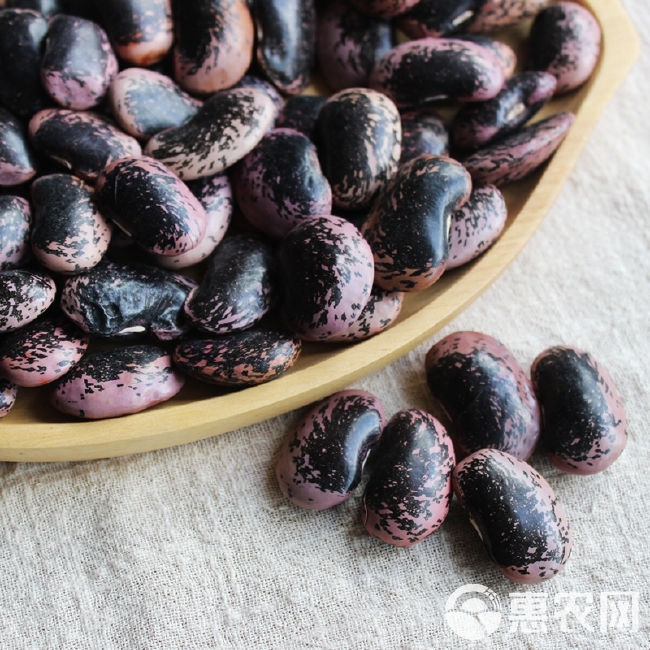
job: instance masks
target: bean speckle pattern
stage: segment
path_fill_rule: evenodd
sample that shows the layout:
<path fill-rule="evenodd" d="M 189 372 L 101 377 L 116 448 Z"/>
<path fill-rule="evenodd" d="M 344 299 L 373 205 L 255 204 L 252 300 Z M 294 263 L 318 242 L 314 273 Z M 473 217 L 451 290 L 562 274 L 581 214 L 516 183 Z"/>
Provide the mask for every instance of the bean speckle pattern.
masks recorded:
<path fill-rule="evenodd" d="M 18 196 L 0 195 L 0 272 L 19 267 L 29 261 L 31 255 L 30 238 L 32 219 L 31 209 L 28 201 Z"/>
<path fill-rule="evenodd" d="M 238 387 L 259 385 L 280 377 L 296 363 L 302 348 L 302 342 L 294 334 L 260 328 L 204 339 L 190 339 L 178 344 L 174 351 L 173 360 L 177 367 L 188 375 L 205 383 L 228 387 Z"/>
<path fill-rule="evenodd" d="M 567 346 L 556 346 L 541 353 L 532 364 L 531 375 L 534 389 L 540 404 L 542 415 L 542 428 L 540 443 L 552 463 L 565 472 L 581 475 L 595 474 L 606 469 L 617 460 L 627 444 L 627 421 L 622 403 L 611 377 L 599 361 L 591 354 L 578 348 Z"/>
<path fill-rule="evenodd" d="M 385 427 L 375 454 L 375 463 L 364 492 L 362 508 L 362 521 L 367 532 L 385 542 L 397 546 L 408 547 L 420 542 L 433 533 L 442 525 L 448 513 L 452 495 L 451 475 L 455 462 L 453 445 L 444 427 L 430 414 L 417 410 L 402 410 L 395 414 Z"/>
<path fill-rule="evenodd" d="M 173 367 L 171 357 L 163 349 L 150 345 L 138 345 L 127 347 L 103 350 L 88 354 L 80 363 L 55 384 L 51 397 L 51 403 L 59 411 L 79 418 L 92 419 L 112 418 L 141 411 L 173 397 L 184 386 L 185 376 Z"/>
<path fill-rule="evenodd" d="M 292 503 L 303 508 L 314 510 L 328 509 L 346 501 L 352 494 L 359 484 L 367 455 L 380 438 L 385 418 L 383 406 L 378 398 L 369 392 L 356 390 L 346 390 L 334 394 L 314 405 L 285 439 L 281 448 L 276 468 L 276 476 L 281 491 Z"/>
<path fill-rule="evenodd" d="M 485 547 L 489 557 L 507 578 L 519 584 L 535 584 L 555 576 L 565 565 L 571 553 L 573 541 L 565 511 L 549 484 L 538 472 L 525 462 L 495 449 L 484 449 L 476 452 L 459 463 L 453 471 L 453 489 L 461 504 L 465 508 Z"/>
<path fill-rule="evenodd" d="M 75 366 L 81 359 L 88 348 L 90 337 L 73 324 L 70 320 L 59 314 L 44 316 L 12 332 L 3 335 L 0 341 L 0 374 L 17 385 L 25 387 L 32 387 L 47 384 L 61 377 Z"/>
<path fill-rule="evenodd" d="M 49 306 L 55 301 L 56 287 L 54 280 L 43 272 L 23 269 L 0 271 L 0 332 L 7 332 L 15 330 L 31 322 L 46 311 Z"/>
<path fill-rule="evenodd" d="M 531 383 L 520 364 L 509 350 L 494 337 L 476 332 L 465 331 L 451 334 L 435 344 L 426 354 L 425 367 L 427 383 L 434 398 L 438 401 L 453 424 L 452 434 L 458 460 L 480 449 L 493 448 L 506 452 L 522 460 L 527 460 L 533 452 L 540 436 L 540 410 Z"/>

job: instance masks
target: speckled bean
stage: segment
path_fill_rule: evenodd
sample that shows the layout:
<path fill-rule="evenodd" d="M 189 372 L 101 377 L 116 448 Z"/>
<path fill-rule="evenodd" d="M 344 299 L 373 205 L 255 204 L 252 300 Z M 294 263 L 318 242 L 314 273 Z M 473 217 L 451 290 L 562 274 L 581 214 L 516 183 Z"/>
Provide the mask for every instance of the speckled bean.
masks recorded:
<path fill-rule="evenodd" d="M 375 267 L 375 283 L 388 291 L 417 291 L 431 286 L 443 273 L 449 255 L 448 238 L 452 213 L 463 205 L 470 196 L 471 184 L 469 176 L 460 164 L 449 158 L 427 154 L 422 154 L 401 167 L 379 196 L 361 230 L 372 249 Z"/>
<path fill-rule="evenodd" d="M 183 125 L 159 133 L 150 139 L 145 150 L 146 154 L 161 161 L 182 179 L 191 180 L 220 173 L 242 158 L 256 146 L 270 127 L 276 115 L 275 105 L 266 93 L 257 89 L 237 89 L 218 92 L 207 100 L 196 115 Z"/>
<path fill-rule="evenodd" d="M 188 95 L 168 77 L 155 71 L 137 68 L 129 68 L 119 73 L 110 86 L 108 100 L 113 117 L 124 131 L 135 138 L 145 140 L 168 128 L 180 126 L 196 114 L 203 103 Z"/>
<path fill-rule="evenodd" d="M 319 216 L 300 223 L 282 240 L 278 253 L 280 283 L 284 293 L 282 305 L 285 318 L 289 326 L 304 340 L 324 340 L 352 328 L 370 298 L 373 281 L 373 265 L 370 247 L 356 227 L 344 219 L 333 216 Z"/>
<path fill-rule="evenodd" d="M 173 51 L 174 63 L 174 77 L 181 87 L 194 94 L 205 95 L 231 87 L 241 79 L 250 65 L 253 57 L 254 26 L 247 0 L 202 0 L 190 2 L 183 0 L 173 0 L 175 43 Z"/>
<path fill-rule="evenodd" d="M 507 80 L 503 88 L 496 97 L 490 100 L 465 105 L 457 112 L 450 129 L 454 146 L 463 149 L 477 149 L 516 130 L 524 124 L 549 102 L 555 91 L 557 81 L 551 74 L 532 71 L 516 75 Z"/>
<path fill-rule="evenodd" d="M 255 237 L 243 235 L 237 235 L 225 239 L 214 251 L 209 261 L 209 266 L 198 287 L 189 294 L 184 309 L 189 320 L 199 329 L 216 334 L 224 334 L 249 328 L 258 321 L 270 310 L 274 298 L 273 273 L 273 251 L 267 243 Z"/>
<path fill-rule="evenodd" d="M 93 22 L 79 17 L 60 14 L 49 20 L 45 51 L 41 63 L 41 77 L 43 85 L 50 96 L 62 107 L 80 110 L 92 108 L 102 102 L 114 77 L 118 71 L 118 63 L 107 36 L 103 29 Z"/>
<path fill-rule="evenodd" d="M 375 463 L 363 495 L 362 520 L 367 532 L 385 542 L 397 546 L 408 547 L 420 542 L 438 529 L 447 517 L 452 496 L 451 474 L 455 463 L 454 449 L 451 440 L 442 424 L 429 414 L 418 410 L 402 410 L 395 414 L 385 427 L 375 454 Z"/>
<path fill-rule="evenodd" d="M 17 329 L 31 322 L 47 310 L 55 299 L 56 287 L 54 280 L 44 273 L 28 270 L 15 270 L 0 271 L 0 332 L 9 332 Z"/>
<path fill-rule="evenodd" d="M 40 65 L 44 41 L 47 31 L 47 20 L 37 12 L 27 9 L 8 9 L 0 11 L 0 103 L 13 113 L 21 117 L 28 117 L 51 103 L 42 87 L 40 77 Z"/>
<path fill-rule="evenodd" d="M 585 7 L 574 2 L 559 2 L 539 12 L 531 28 L 529 54 L 529 65 L 532 69 L 544 71 L 553 74 L 557 79 L 556 94 L 563 94 L 577 88 L 586 82 L 592 74 L 599 59 L 602 35 L 600 25 L 592 13 Z"/>
<path fill-rule="evenodd" d="M 100 261 L 108 249 L 112 231 L 112 225 L 99 211 L 95 202 L 92 188 L 76 177 L 66 174 L 55 174 L 39 177 L 31 186 L 32 200 L 34 207 L 34 221 L 31 237 L 31 245 L 35 257 L 43 266 L 52 271 L 64 274 L 76 274 L 88 271 Z"/>
<path fill-rule="evenodd" d="M 550 158 L 566 136 L 575 119 L 574 113 L 564 111 L 517 131 L 493 144 L 479 150 L 464 160 L 462 164 L 470 173 L 475 183 L 492 184 L 499 187 L 523 178 L 530 174 Z"/>
<path fill-rule="evenodd" d="M 334 394 L 322 400 L 312 407 L 283 442 L 276 467 L 276 475 L 281 492 L 295 505 L 312 510 L 321 510 L 333 507 L 347 500 L 360 483 L 364 464 L 368 453 L 380 438 L 384 422 L 384 409 L 379 399 L 371 393 L 358 390 L 346 390 Z"/>
<path fill-rule="evenodd" d="M 63 164 L 84 180 L 94 182 L 102 170 L 109 164 L 120 158 L 141 155 L 141 147 L 134 138 L 124 133 L 105 117 L 91 112 L 78 112 L 66 109 L 46 109 L 33 116 L 29 123 L 29 134 L 33 145 L 38 152 Z"/>
<path fill-rule="evenodd" d="M 116 417 L 141 411 L 173 397 L 183 386 L 185 379 L 181 373 L 173 368 L 171 357 L 163 349 L 149 345 L 139 345 L 121 348 L 102 350 L 86 355 L 80 363 L 55 384 L 51 397 L 51 404 L 60 412 L 86 419 L 99 419 Z"/>
<path fill-rule="evenodd" d="M 205 235 L 207 217 L 202 205 L 181 180 L 158 161 L 145 157 L 121 158 L 106 167 L 100 175 L 96 184 L 96 200 L 101 210 L 131 236 L 147 251 L 154 254 L 175 256 L 195 248 Z"/>
<path fill-rule="evenodd" d="M 425 368 L 427 383 L 434 398 L 438 401 L 453 424 L 452 434 L 458 460 L 476 451 L 487 448 L 498 449 L 526 461 L 533 452 L 540 436 L 540 411 L 532 386 L 521 366 L 510 351 L 495 338 L 477 332 L 463 331 L 448 335 L 433 346 L 426 355 Z"/>
<path fill-rule="evenodd" d="M 540 405 L 542 416 L 542 426 L 540 444 L 553 464 L 565 472 L 582 475 L 593 474 L 607 469 L 621 454 L 627 443 L 627 422 L 625 412 L 614 383 L 605 368 L 589 353 L 574 347 L 558 346 L 543 351 L 534 361 L 531 370 L 533 386 Z"/>
<path fill-rule="evenodd" d="M 189 291 L 197 285 L 184 277 L 152 266 L 141 264 L 125 264 L 103 261 L 88 273 L 68 278 L 63 287 L 60 302 L 62 311 L 84 331 L 96 336 L 107 337 L 126 336 L 135 333 L 150 332 L 160 340 L 176 339 L 189 329 L 183 318 L 183 307 Z"/>
<path fill-rule="evenodd" d="M 564 567 L 570 556 L 573 540 L 564 509 L 546 480 L 530 465 L 506 453 L 493 449 L 482 449 L 458 463 L 453 473 L 453 489 L 462 506 L 466 510 L 485 547 L 489 557 L 507 578 L 519 584 L 534 584 L 553 577 Z"/>
<path fill-rule="evenodd" d="M 391 100 L 381 93 L 368 89 L 354 88 L 344 90 L 331 96 L 320 110 L 316 126 L 316 141 L 323 172 L 331 185 L 334 205 L 339 208 L 350 209 L 362 209 L 369 206 L 382 186 L 391 178 L 397 169 L 401 151 L 401 124 L 398 110 Z"/>
<path fill-rule="evenodd" d="M 234 178 L 234 190 L 237 203 L 248 221 L 258 230 L 273 238 L 282 238 L 298 223 L 315 215 L 330 214 L 332 206 L 332 190 L 321 169 L 316 148 L 306 136 L 291 129 L 276 129 L 269 132 L 256 147 L 238 164 Z"/>
<path fill-rule="evenodd" d="M 191 377 L 210 384 L 232 387 L 238 387 L 259 385 L 278 378 L 284 374 L 294 365 L 300 354 L 302 343 L 295 335 L 266 329 L 252 329 L 206 339 L 192 339 L 184 341 L 177 346 L 174 352 L 173 359 L 176 366 Z"/>
<path fill-rule="evenodd" d="M 401 108 L 421 105 L 432 100 L 448 98 L 461 101 L 479 101 L 493 98 L 501 89 L 504 82 L 503 68 L 494 54 L 485 48 L 470 42 L 456 39 L 423 38 L 398 45 L 376 63 L 369 80 L 370 87 L 386 94 Z"/>
<path fill-rule="evenodd" d="M 25 387 L 33 387 L 50 383 L 63 376 L 82 359 L 91 338 L 66 318 L 59 314 L 52 315 L 48 314 L 12 332 L 5 334 L 0 341 L 0 374 L 17 385 Z"/>
<path fill-rule="evenodd" d="M 256 55 L 257 61 L 264 73 L 282 92 L 293 95 L 301 92 L 311 82 L 311 69 L 313 64 L 315 48 L 316 14 L 313 0 L 251 0 L 251 6 L 257 32 L 257 44 Z"/>
<path fill-rule="evenodd" d="M 488 32 L 500 29 L 509 25 L 516 24 L 527 18 L 533 16 L 551 0 L 483 0 L 478 2 L 477 10 L 474 18 L 468 26 L 468 30 L 475 33 Z"/>
<path fill-rule="evenodd" d="M 131 65 L 148 66 L 160 61 L 170 49 L 173 40 L 172 25 L 172 16 L 170 0 L 102 0 L 94 4 L 101 14 L 102 22 L 120 59 Z"/>

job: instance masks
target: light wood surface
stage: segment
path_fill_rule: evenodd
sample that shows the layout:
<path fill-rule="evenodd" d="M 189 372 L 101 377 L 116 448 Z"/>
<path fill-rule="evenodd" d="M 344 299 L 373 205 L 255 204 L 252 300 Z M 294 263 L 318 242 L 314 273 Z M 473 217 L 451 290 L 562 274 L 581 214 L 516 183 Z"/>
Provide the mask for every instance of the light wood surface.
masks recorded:
<path fill-rule="evenodd" d="M 618 0 L 591 0 L 584 3 L 595 13 L 603 29 L 603 51 L 596 73 L 585 87 L 563 98 L 553 101 L 540 116 L 565 110 L 575 111 L 577 118 L 567 137 L 544 171 L 505 189 L 509 215 L 505 233 L 489 251 L 467 266 L 448 272 L 428 290 L 408 295 L 398 322 L 382 334 L 354 345 L 308 344 L 293 370 L 276 381 L 234 392 L 219 391 L 212 387 L 191 382 L 172 400 L 141 413 L 111 420 L 93 421 L 72 420 L 54 410 L 49 404 L 49 389 L 20 389 L 14 410 L 0 422 L 0 461 L 58 461 L 91 459 L 132 454 L 186 443 L 220 434 L 261 421 L 302 406 L 343 388 L 395 360 L 434 334 L 483 292 L 507 267 L 521 251 L 546 215 L 568 177 L 600 115 L 637 58 L 640 46 L 635 30 Z M 508 34 L 508 40 L 523 57 L 526 27 Z"/>

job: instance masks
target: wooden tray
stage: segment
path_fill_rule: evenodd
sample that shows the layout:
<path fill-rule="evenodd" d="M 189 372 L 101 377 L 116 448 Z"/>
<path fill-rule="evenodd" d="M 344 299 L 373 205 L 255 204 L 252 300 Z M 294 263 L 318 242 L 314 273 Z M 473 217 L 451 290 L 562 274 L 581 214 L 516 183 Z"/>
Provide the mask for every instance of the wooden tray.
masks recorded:
<path fill-rule="evenodd" d="M 57 461 L 92 459 L 131 454 L 187 443 L 243 427 L 300 407 L 341 389 L 395 360 L 431 336 L 459 313 L 485 290 L 518 255 L 546 215 L 567 179 L 600 115 L 637 58 L 640 45 L 635 31 L 619 0 L 590 0 L 584 3 L 593 10 L 603 28 L 603 49 L 599 65 L 589 84 L 566 97 L 554 101 L 544 114 L 572 109 L 577 118 L 567 137 L 543 172 L 507 188 L 505 192 L 509 211 L 508 225 L 500 240 L 485 254 L 469 265 L 444 274 L 438 282 L 425 291 L 408 295 L 398 322 L 383 334 L 353 345 L 307 344 L 297 365 L 283 377 L 270 383 L 234 392 L 220 394 L 212 387 L 190 381 L 175 399 L 139 414 L 103 421 L 73 421 L 55 411 L 48 403 L 48 389 L 21 389 L 13 411 L 0 422 L 0 461 Z M 512 31 L 507 38 L 524 59 L 524 27 Z"/>

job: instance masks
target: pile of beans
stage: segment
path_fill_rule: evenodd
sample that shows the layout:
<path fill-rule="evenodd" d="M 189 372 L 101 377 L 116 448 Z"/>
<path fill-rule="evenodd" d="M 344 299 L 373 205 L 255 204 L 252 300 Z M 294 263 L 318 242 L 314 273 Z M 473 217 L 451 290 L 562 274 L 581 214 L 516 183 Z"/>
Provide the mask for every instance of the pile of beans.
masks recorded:
<path fill-rule="evenodd" d="M 322 510 L 346 501 L 361 482 L 365 462 L 370 452 L 368 476 L 362 499 L 362 521 L 369 534 L 396 546 L 412 546 L 434 533 L 444 523 L 454 493 L 468 514 L 491 559 L 505 576 L 516 583 L 533 584 L 555 576 L 569 560 L 573 542 L 565 510 L 546 480 L 526 462 L 537 448 L 543 450 L 554 465 L 569 474 L 590 475 L 607 469 L 621 454 L 628 439 L 625 413 L 614 384 L 604 367 L 589 353 L 571 346 L 556 346 L 540 353 L 531 366 L 531 382 L 511 352 L 501 342 L 486 334 L 464 331 L 449 335 L 432 346 L 425 358 L 426 382 L 449 422 L 446 427 L 434 416 L 422 410 L 399 410 L 387 423 L 380 399 L 368 392 L 351 390 L 334 394 L 312 407 L 283 443 L 275 469 L 280 489 L 291 502 L 303 508 Z"/>
<path fill-rule="evenodd" d="M 405 292 L 428 288 L 446 270 L 466 263 L 491 246 L 505 227 L 507 210 L 499 187 L 529 174 L 551 156 L 573 122 L 573 114 L 563 112 L 527 126 L 528 121 L 554 96 L 584 84 L 596 65 L 600 49 L 600 27 L 589 11 L 574 2 L 481 0 L 447 1 L 352 0 L 315 3 L 309 0 L 4 0 L 0 14 L 0 414 L 7 414 L 19 387 L 53 383 L 50 399 L 57 409 L 80 418 L 105 418 L 138 411 L 176 395 L 188 376 L 227 388 L 252 385 L 278 378 L 297 361 L 303 341 L 353 342 L 381 332 L 397 319 Z M 515 74 L 515 52 L 488 33 L 533 17 L 527 71 Z M 310 84 L 315 61 L 334 94 L 329 97 L 299 95 Z M 430 106 L 437 99 L 462 105 L 449 124 Z M 396 29 L 414 40 L 397 43 Z"/>

